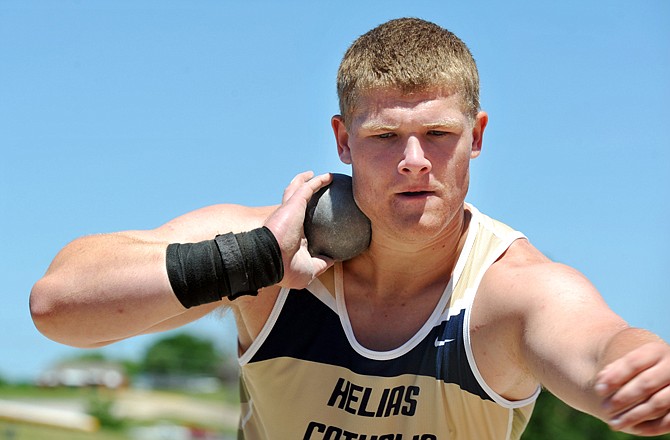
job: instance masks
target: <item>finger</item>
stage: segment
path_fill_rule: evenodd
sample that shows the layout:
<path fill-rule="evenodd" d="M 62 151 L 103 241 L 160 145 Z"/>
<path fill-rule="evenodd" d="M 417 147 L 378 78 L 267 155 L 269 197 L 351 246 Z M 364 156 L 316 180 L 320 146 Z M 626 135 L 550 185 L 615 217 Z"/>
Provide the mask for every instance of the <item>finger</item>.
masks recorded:
<path fill-rule="evenodd" d="M 647 422 L 665 418 L 667 417 L 670 410 L 670 385 L 665 385 L 667 386 L 646 395 L 651 396 L 635 405 L 625 411 L 618 414 L 609 421 L 610 425 L 615 429 L 624 429 L 637 426 Z"/>
<path fill-rule="evenodd" d="M 321 275 L 332 266 L 334 265 L 334 260 L 330 258 L 325 256 L 320 255 L 312 257 L 313 265 L 315 271 L 314 278 L 315 278 Z"/>
<path fill-rule="evenodd" d="M 315 193 L 322 188 L 332 182 L 333 177 L 331 173 L 323 173 L 325 174 L 318 175 L 314 177 L 306 182 L 313 192 Z"/>
<path fill-rule="evenodd" d="M 641 372 L 617 390 L 605 400 L 604 404 L 611 414 L 623 412 L 634 406 L 646 401 L 656 393 L 667 387 L 670 380 L 663 368 L 663 364 L 660 364 Z"/>
<path fill-rule="evenodd" d="M 670 413 L 666 413 L 666 415 L 652 420 L 645 421 L 629 428 L 621 429 L 621 431 L 631 434 L 641 436 L 656 436 L 664 434 L 670 431 Z M 614 429 L 618 429 L 616 427 L 612 426 Z"/>
<path fill-rule="evenodd" d="M 301 185 L 308 181 L 313 177 L 314 173 L 311 171 L 305 171 L 295 176 L 291 181 L 284 191 L 282 199 L 282 203 L 285 203 Z"/>
<path fill-rule="evenodd" d="M 272 213 L 266 220 L 264 225 L 270 229 L 277 239 L 282 249 L 282 252 L 287 251 L 291 254 L 295 251 L 300 243 L 300 239 L 303 235 L 303 224 L 307 203 L 314 193 L 327 184 L 332 180 L 332 175 L 328 173 L 313 177 L 311 172 L 307 172 L 297 175 L 289 185 L 285 193 L 290 195 L 282 204 L 279 208 Z"/>
<path fill-rule="evenodd" d="M 658 360 L 658 354 L 653 350 L 643 346 L 629 353 L 608 365 L 601 370 L 596 377 L 596 384 L 595 389 L 598 394 L 604 397 L 612 394 L 640 373 L 654 365 Z"/>
<path fill-rule="evenodd" d="M 315 279 L 324 273 L 330 267 L 334 264 L 334 260 L 320 255 L 313 257 L 309 255 L 306 247 L 302 247 L 290 263 L 289 270 L 285 272 L 285 276 L 279 284 L 285 287 L 301 289 L 306 287 Z"/>
<path fill-rule="evenodd" d="M 307 203 L 315 193 L 332 181 L 332 174 L 325 173 L 304 181 L 294 189 L 293 193 L 283 202 L 285 203 L 300 203 L 306 205 Z"/>

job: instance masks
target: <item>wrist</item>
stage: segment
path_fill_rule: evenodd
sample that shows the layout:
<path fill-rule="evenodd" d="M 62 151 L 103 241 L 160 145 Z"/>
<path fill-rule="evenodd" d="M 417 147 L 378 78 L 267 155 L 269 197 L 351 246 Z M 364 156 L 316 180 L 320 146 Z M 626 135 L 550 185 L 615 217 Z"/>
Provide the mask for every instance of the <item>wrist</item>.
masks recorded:
<path fill-rule="evenodd" d="M 266 226 L 247 232 L 235 234 L 231 233 L 220 235 L 211 240 L 195 243 L 175 243 L 168 245 L 166 252 L 166 269 L 173 292 L 184 307 L 188 308 L 221 300 L 226 297 L 232 300 L 244 295 L 256 295 L 260 288 L 276 284 L 283 278 L 283 264 L 280 247 L 272 232 Z"/>

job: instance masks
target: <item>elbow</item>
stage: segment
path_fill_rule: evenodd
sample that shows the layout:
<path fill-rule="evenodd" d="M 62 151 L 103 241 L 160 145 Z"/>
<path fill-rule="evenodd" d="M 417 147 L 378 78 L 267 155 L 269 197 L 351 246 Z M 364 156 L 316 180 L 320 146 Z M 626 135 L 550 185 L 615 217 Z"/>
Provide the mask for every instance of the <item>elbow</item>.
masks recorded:
<path fill-rule="evenodd" d="M 82 313 L 81 307 L 71 300 L 75 295 L 68 288 L 57 281 L 53 277 L 45 276 L 34 285 L 30 293 L 29 302 L 30 314 L 36 329 L 48 339 L 69 346 L 86 349 L 99 348 L 115 342 L 115 340 L 109 340 L 97 339 L 95 334 L 96 322 L 95 318 L 86 313 Z"/>
<path fill-rule="evenodd" d="M 29 306 L 31 317 L 36 328 L 40 333 L 49 339 L 59 343 L 80 348 L 90 348 L 92 345 L 80 339 L 83 335 L 72 334 L 72 328 L 70 324 L 72 319 L 68 312 L 67 302 L 65 300 L 67 297 L 54 281 L 48 277 L 44 277 L 34 284 L 29 297 Z"/>
<path fill-rule="evenodd" d="M 48 287 L 48 282 L 43 278 L 35 283 L 30 293 L 29 302 L 30 313 L 34 323 L 38 330 L 42 331 L 42 330 L 48 322 L 50 316 L 53 316 L 54 306 L 54 302 L 51 298 L 50 291 Z"/>
<path fill-rule="evenodd" d="M 63 342 L 57 337 L 56 324 L 58 317 L 59 303 L 55 289 L 52 283 L 45 277 L 36 282 L 30 293 L 29 301 L 29 305 L 31 317 L 35 326 L 38 331 L 48 338 L 59 342 Z"/>

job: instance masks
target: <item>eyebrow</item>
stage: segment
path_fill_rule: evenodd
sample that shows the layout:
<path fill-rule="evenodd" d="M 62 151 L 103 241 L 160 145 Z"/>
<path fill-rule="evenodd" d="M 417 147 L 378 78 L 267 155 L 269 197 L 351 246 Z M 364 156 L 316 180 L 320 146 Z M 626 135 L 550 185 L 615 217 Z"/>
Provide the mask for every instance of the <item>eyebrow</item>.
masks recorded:
<path fill-rule="evenodd" d="M 373 119 L 365 122 L 361 124 L 361 128 L 366 130 L 375 131 L 390 131 L 398 129 L 400 125 L 394 125 L 386 123 L 382 121 Z"/>
<path fill-rule="evenodd" d="M 362 129 L 373 131 L 393 131 L 401 127 L 397 124 L 390 124 L 380 120 L 372 119 L 361 124 Z M 455 118 L 448 118 L 421 125 L 426 129 L 446 128 L 461 128 L 463 125 L 462 121 Z"/>
<path fill-rule="evenodd" d="M 426 128 L 459 128 L 463 127 L 463 123 L 461 120 L 454 118 L 447 118 L 431 123 L 422 125 Z"/>

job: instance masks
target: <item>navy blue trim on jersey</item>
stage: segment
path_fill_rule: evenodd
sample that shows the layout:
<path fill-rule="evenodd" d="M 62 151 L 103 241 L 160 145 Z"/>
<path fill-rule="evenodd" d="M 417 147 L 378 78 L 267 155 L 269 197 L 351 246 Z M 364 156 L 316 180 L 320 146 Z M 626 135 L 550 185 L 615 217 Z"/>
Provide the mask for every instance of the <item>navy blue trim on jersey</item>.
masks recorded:
<path fill-rule="evenodd" d="M 463 330 L 465 310 L 434 327 L 426 337 L 409 352 L 395 359 L 385 360 L 370 359 L 359 354 L 350 345 L 342 326 L 338 315 L 310 292 L 306 290 L 292 290 L 287 296 L 286 301 L 270 333 L 249 362 L 253 363 L 283 357 L 288 357 L 346 368 L 358 374 L 371 376 L 392 377 L 408 374 L 432 377 L 445 382 L 459 385 L 463 390 L 487 400 L 492 400 L 479 384 L 471 370 L 466 356 Z"/>

